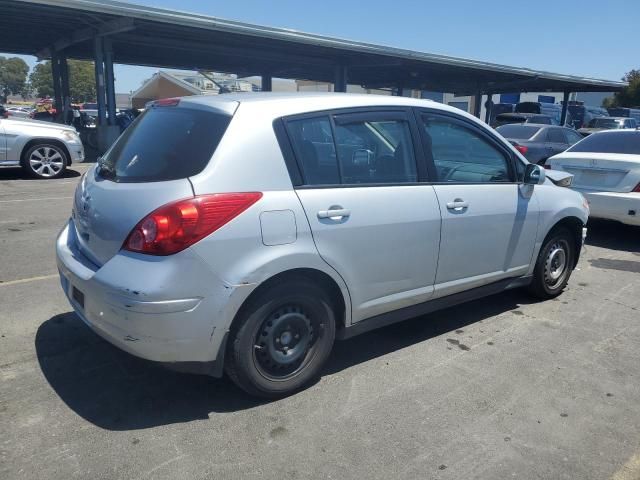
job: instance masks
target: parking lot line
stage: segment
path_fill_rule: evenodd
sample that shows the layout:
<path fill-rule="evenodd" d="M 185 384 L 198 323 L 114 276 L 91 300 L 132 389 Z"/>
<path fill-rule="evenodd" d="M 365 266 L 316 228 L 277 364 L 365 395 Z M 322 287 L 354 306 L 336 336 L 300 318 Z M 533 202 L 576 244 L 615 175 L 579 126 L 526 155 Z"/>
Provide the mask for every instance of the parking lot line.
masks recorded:
<path fill-rule="evenodd" d="M 40 198 L 20 199 L 4 200 L 0 200 L 0 203 L 27 202 L 30 201 L 51 200 L 58 200 L 71 199 L 74 197 L 72 196 L 67 196 L 63 197 L 44 197 Z"/>
<path fill-rule="evenodd" d="M 45 280 L 59 277 L 58 274 L 49 274 L 51 275 L 38 276 L 22 279 L 13 280 L 4 282 L 0 282 L 0 287 L 5 286 L 20 284 L 35 281 Z"/>

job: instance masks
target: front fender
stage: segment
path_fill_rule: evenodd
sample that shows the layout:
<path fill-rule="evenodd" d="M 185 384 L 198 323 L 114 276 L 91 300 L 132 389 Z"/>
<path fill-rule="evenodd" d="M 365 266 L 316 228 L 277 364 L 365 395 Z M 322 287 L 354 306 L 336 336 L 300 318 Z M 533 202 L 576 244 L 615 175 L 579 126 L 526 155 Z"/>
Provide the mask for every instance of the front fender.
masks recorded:
<path fill-rule="evenodd" d="M 534 250 L 533 260 L 530 266 L 529 274 L 532 274 L 535 267 L 536 260 L 542 244 L 552 228 L 565 219 L 570 218 L 574 218 L 580 221 L 583 226 L 587 224 L 589 212 L 587 203 L 582 195 L 578 192 L 562 187 L 556 186 L 549 181 L 547 183 L 535 187 L 534 193 L 538 199 L 540 210 L 539 223 Z"/>

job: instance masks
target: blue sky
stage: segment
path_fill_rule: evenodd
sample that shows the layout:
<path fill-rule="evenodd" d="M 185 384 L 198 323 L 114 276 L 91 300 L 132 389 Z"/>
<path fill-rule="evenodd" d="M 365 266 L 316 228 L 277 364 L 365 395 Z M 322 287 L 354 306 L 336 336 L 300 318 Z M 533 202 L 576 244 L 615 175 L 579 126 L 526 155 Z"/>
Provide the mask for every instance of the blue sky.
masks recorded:
<path fill-rule="evenodd" d="M 616 80 L 633 68 L 640 68 L 638 33 L 640 26 L 640 0 L 450 0 L 446 1 L 408 0 L 401 2 L 370 0 L 366 2 L 346 0 L 235 0 L 136 0 L 140 4 L 204 14 L 252 23 L 281 27 L 416 50 L 450 55 L 556 72 Z M 116 69 L 116 91 L 124 93 L 137 88 L 155 69 L 119 65 Z M 28 58 L 28 63 L 32 66 L 36 59 Z"/>

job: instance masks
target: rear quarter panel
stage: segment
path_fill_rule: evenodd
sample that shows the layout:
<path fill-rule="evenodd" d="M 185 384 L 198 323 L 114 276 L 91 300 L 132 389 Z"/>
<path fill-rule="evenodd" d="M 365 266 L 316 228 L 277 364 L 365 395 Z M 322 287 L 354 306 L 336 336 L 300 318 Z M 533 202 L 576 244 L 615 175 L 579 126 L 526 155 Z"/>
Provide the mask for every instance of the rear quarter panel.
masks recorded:
<path fill-rule="evenodd" d="M 252 104 L 244 104 L 239 107 L 211 161 L 202 173 L 190 178 L 196 195 L 211 193 L 256 191 L 264 193 L 261 200 L 220 229 L 191 247 L 212 269 L 219 278 L 231 287 L 243 285 L 254 289 L 265 281 L 278 274 L 292 269 L 307 268 L 320 271 L 330 276 L 337 284 L 342 292 L 346 308 L 346 325 L 351 323 L 350 297 L 345 283 L 338 273 L 322 260 L 314 243 L 309 224 L 301 204 L 293 187 L 272 126 L 273 114 Z M 266 212 L 277 212 L 292 211 L 295 222 L 294 242 L 277 245 L 266 245 L 261 228 L 261 215 Z"/>

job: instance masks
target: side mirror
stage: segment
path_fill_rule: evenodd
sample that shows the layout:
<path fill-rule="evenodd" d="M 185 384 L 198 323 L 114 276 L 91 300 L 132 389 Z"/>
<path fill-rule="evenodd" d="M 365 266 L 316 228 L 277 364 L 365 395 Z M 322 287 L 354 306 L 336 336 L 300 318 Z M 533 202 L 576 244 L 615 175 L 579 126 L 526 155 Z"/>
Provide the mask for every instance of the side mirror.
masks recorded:
<path fill-rule="evenodd" d="M 525 171 L 524 178 L 524 183 L 527 184 L 534 185 L 543 184 L 545 181 L 545 170 L 540 165 L 534 164 L 528 164 Z"/>

